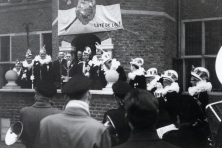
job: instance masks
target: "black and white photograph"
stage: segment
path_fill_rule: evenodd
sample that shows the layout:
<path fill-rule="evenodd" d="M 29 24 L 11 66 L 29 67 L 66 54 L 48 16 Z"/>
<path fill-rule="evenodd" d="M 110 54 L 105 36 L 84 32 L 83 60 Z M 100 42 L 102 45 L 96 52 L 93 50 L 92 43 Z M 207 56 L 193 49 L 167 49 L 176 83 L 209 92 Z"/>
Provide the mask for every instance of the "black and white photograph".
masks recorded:
<path fill-rule="evenodd" d="M 115 148 L 222 148 L 222 0 L 0 0 L 0 136 L 0 148 Z"/>

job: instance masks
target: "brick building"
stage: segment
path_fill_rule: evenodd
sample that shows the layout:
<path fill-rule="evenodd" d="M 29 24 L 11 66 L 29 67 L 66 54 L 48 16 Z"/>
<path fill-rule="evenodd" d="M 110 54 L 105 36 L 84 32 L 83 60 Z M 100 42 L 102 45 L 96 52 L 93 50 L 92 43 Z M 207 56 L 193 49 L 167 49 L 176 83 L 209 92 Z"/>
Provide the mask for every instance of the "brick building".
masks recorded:
<path fill-rule="evenodd" d="M 186 93 L 189 84 L 191 65 L 198 66 L 204 66 L 210 70 L 213 89 L 210 102 L 213 102 L 221 99 L 222 92 L 222 87 L 217 78 L 215 72 L 214 64 L 219 47 L 222 45 L 222 0 L 141 0 L 137 1 L 133 0 L 124 0 L 121 4 L 121 11 L 124 30 L 87 34 L 63 36 L 58 36 L 58 0 L 0 0 L 0 88 L 5 84 L 4 74 L 7 70 L 13 67 L 16 59 L 23 60 L 28 46 L 34 55 L 38 54 L 40 47 L 46 45 L 47 51 L 55 60 L 62 40 L 71 43 L 78 50 L 87 45 L 93 46 L 96 41 L 100 42 L 104 48 L 111 52 L 113 57 L 117 58 L 121 63 L 127 72 L 129 72 L 130 62 L 131 58 L 140 57 L 145 60 L 144 68 L 157 67 L 160 73 L 168 69 L 174 69 L 178 71 L 179 75 L 179 83 L 182 91 Z M 29 42 L 27 42 L 27 29 L 29 34 Z M 106 104 L 102 110 L 107 110 Z"/>

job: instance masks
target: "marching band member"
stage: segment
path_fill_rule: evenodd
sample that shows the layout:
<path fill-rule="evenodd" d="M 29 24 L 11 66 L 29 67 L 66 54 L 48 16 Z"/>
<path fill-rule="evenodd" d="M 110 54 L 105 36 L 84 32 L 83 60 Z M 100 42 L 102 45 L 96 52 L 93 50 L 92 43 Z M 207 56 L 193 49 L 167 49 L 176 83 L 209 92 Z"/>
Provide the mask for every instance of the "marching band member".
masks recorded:
<path fill-rule="evenodd" d="M 159 81 L 161 77 L 158 75 L 158 72 L 156 68 L 152 68 L 148 69 L 145 76 L 146 78 L 147 86 L 147 90 L 151 92 L 153 95 L 154 93 L 157 89 L 161 89 L 162 87 L 162 85 Z"/>
<path fill-rule="evenodd" d="M 206 116 L 205 109 L 206 105 L 208 104 L 209 98 L 208 93 L 211 91 L 212 87 L 211 83 L 207 81 L 209 81 L 210 74 L 208 70 L 207 69 L 203 67 L 199 67 L 195 68 L 193 66 L 191 73 L 191 78 L 190 83 L 191 81 L 192 86 L 188 88 L 189 95 L 181 95 L 180 100 L 180 117 L 181 123 L 182 123 L 178 131 L 171 131 L 163 135 L 163 138 L 167 141 L 178 145 L 185 148 L 190 147 L 196 147 L 200 148 L 205 147 L 209 147 L 209 143 L 208 139 L 211 138 L 210 130 L 208 121 Z"/>
<path fill-rule="evenodd" d="M 40 49 L 40 51 L 39 55 L 36 56 L 34 60 L 34 80 L 35 84 L 34 82 L 35 86 L 40 80 L 49 82 L 53 82 L 52 75 L 53 77 L 52 65 L 52 61 L 51 56 L 46 54 L 46 50 L 44 46 Z"/>
<path fill-rule="evenodd" d="M 104 52 L 102 56 L 103 66 L 103 70 L 105 74 L 107 70 L 116 70 L 119 74 L 119 78 L 118 80 L 126 81 L 127 79 L 125 72 L 123 68 L 120 64 L 120 62 L 115 59 L 111 59 L 111 57 L 110 53 L 106 52 Z"/>
<path fill-rule="evenodd" d="M 23 66 L 22 75 L 21 80 L 22 78 L 22 83 L 21 87 L 24 88 L 29 88 L 31 89 L 32 87 L 33 82 L 34 84 L 33 79 L 34 81 L 33 77 L 31 77 L 33 74 L 34 73 L 33 68 L 34 60 L 32 58 L 32 54 L 30 49 L 28 49 L 25 56 L 26 56 L 26 57 L 22 64 Z"/>
<path fill-rule="evenodd" d="M 78 64 L 75 62 L 75 58 L 73 53 L 66 53 L 66 61 L 62 66 L 62 74 L 61 78 L 63 82 L 63 84 L 69 81 L 70 78 L 74 76 L 74 75 L 78 73 L 79 74 L 81 73 L 81 69 L 80 69 Z"/>
<path fill-rule="evenodd" d="M 159 103 L 160 111 L 160 118 L 159 126 L 164 125 L 162 126 L 166 125 L 179 122 L 178 121 L 178 102 L 179 102 L 178 98 L 179 88 L 180 90 L 178 83 L 176 82 L 178 79 L 178 75 L 176 71 L 172 70 L 168 70 L 163 72 L 165 73 L 160 76 L 163 78 L 163 88 L 155 91 L 154 94 L 158 99 Z"/>
<path fill-rule="evenodd" d="M 143 67 L 142 69 L 142 67 L 143 63 L 144 65 L 144 60 L 141 58 L 136 58 L 131 61 L 133 62 L 130 62 L 131 66 L 131 71 L 128 75 L 129 80 L 130 79 L 129 83 L 132 88 L 148 89 L 147 88 L 146 83 L 146 79 L 144 73 L 145 72 Z"/>

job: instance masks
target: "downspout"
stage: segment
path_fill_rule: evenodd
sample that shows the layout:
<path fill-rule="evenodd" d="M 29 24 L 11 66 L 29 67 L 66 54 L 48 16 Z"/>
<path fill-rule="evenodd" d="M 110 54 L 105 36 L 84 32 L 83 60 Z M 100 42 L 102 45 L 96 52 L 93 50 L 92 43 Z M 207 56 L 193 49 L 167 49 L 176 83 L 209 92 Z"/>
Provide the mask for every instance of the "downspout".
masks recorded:
<path fill-rule="evenodd" d="M 181 56 L 181 0 L 178 0 L 177 3 L 177 50 L 178 48 L 177 53 L 177 58 L 180 58 Z"/>

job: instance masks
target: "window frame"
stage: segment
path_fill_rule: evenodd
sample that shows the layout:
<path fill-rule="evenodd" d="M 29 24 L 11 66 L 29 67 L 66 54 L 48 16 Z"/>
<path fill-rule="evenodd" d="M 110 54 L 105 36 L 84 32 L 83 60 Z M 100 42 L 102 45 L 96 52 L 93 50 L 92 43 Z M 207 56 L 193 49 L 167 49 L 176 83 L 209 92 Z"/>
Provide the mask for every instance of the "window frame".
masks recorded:
<path fill-rule="evenodd" d="M 222 21 L 222 17 L 218 17 L 216 18 L 210 18 L 196 19 L 192 19 L 182 20 L 181 23 L 181 42 L 180 51 L 180 55 L 179 55 L 183 62 L 182 61 L 183 67 L 183 73 L 182 84 L 183 92 L 187 92 L 186 89 L 186 82 L 187 76 L 185 75 L 186 71 L 186 67 L 185 62 L 186 59 L 193 59 L 198 58 L 196 59 L 201 59 L 201 66 L 205 67 L 206 65 L 206 59 L 213 58 L 215 58 L 216 60 L 217 54 L 204 54 L 206 53 L 206 49 L 205 44 L 206 44 L 205 35 L 205 22 L 210 21 L 214 21 L 218 20 Z M 185 23 L 190 23 L 193 22 L 201 22 L 201 55 L 186 55 L 185 52 L 186 49 L 185 44 L 186 44 L 185 37 L 186 39 L 185 33 L 186 35 L 185 28 Z M 222 92 L 221 90 L 217 90 L 215 94 L 220 94 L 220 96 Z"/>

